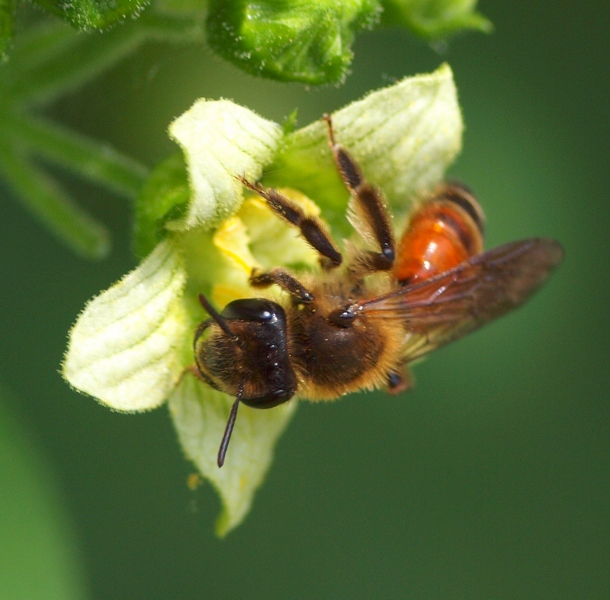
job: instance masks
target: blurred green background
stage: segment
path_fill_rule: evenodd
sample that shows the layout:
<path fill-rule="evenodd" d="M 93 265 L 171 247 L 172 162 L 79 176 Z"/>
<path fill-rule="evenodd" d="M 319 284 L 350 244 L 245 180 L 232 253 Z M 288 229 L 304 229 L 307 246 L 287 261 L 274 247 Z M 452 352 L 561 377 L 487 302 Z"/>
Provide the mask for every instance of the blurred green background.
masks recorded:
<path fill-rule="evenodd" d="M 19 445 L 37 445 L 36 469 L 25 478 L 45 477 L 40 489 L 67 530 L 57 536 L 51 556 L 75 554 L 82 576 L 66 567 L 71 586 L 93 599 L 309 598 L 538 599 L 610 598 L 610 432 L 609 287 L 605 261 L 609 258 L 610 174 L 609 50 L 610 6 L 601 1 L 551 2 L 483 0 L 478 7 L 497 26 L 494 35 L 470 34 L 455 40 L 440 54 L 401 31 L 379 31 L 358 37 L 353 74 L 341 88 L 309 89 L 250 78 L 217 58 L 206 48 L 150 45 L 97 81 L 51 107 L 53 116 L 152 165 L 175 149 L 165 134 L 168 123 L 200 97 L 232 99 L 278 121 L 298 106 L 300 126 L 402 76 L 433 70 L 445 59 L 453 66 L 467 127 L 462 154 L 450 173 L 476 190 L 488 217 L 487 247 L 534 234 L 556 237 L 566 246 L 566 261 L 547 287 L 525 308 L 482 331 L 433 355 L 416 369 L 417 386 L 399 399 L 382 393 L 353 396 L 329 405 L 302 405 L 277 448 L 275 462 L 245 524 L 220 542 L 212 533 L 220 504 L 208 485 L 190 492 L 185 481 L 193 469 L 183 458 L 165 408 L 136 417 L 116 414 L 71 391 L 58 374 L 68 329 L 87 300 L 135 266 L 129 248 L 131 209 L 124 201 L 66 176 L 64 185 L 115 232 L 112 258 L 99 264 L 82 261 L 53 240 L 2 188 L 0 228 L 2 297 L 0 381 L 11 393 L 2 392 Z M 17 528 L 2 526 L 0 547 L 11 548 L 31 529 L 31 569 L 24 578 L 35 584 L 41 573 L 34 550 L 44 549 L 40 511 L 16 511 Z M 2 512 L 33 494 L 2 479 L 0 488 Z M 43 576 L 49 587 L 41 597 L 74 597 Z M 22 589 L 3 598 L 35 598 Z M 0 553 L 5 568 L 17 558 Z"/>

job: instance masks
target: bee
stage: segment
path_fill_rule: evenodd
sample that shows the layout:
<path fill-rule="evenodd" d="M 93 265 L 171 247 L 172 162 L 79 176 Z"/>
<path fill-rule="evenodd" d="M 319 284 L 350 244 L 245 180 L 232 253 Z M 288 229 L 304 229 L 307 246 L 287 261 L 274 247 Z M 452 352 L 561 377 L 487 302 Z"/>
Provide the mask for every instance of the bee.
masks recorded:
<path fill-rule="evenodd" d="M 223 465 L 239 407 L 242 403 L 255 408 L 269 409 L 297 397 L 314 401 L 334 399 L 357 390 L 384 387 L 394 395 L 411 387 L 408 364 L 436 349 L 463 336 L 524 303 L 546 280 L 563 258 L 561 244 L 549 238 L 532 238 L 513 242 L 483 253 L 484 215 L 472 192 L 460 183 L 441 183 L 413 212 L 403 234 L 396 243 L 391 214 L 379 190 L 364 179 L 360 168 L 345 148 L 336 142 L 331 117 L 325 114 L 330 148 L 340 175 L 350 194 L 347 219 L 366 244 L 361 247 L 348 242 L 345 258 L 320 219 L 307 215 L 284 194 L 239 177 L 243 185 L 259 195 L 280 218 L 293 225 L 320 256 L 321 271 L 297 276 L 283 267 L 251 274 L 250 283 L 254 289 L 275 285 L 286 292 L 286 299 L 280 303 L 257 297 L 234 300 L 219 313 L 202 293 L 198 299 L 209 316 L 196 330 L 194 341 L 195 373 L 212 387 L 235 397 L 218 453 L 218 467 Z"/>

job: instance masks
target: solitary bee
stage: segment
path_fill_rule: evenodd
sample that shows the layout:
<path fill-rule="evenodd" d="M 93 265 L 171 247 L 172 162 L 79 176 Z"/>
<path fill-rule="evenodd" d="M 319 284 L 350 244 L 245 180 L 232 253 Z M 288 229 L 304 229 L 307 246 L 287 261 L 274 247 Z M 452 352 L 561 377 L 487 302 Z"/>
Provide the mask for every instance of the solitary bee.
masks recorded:
<path fill-rule="evenodd" d="M 351 197 L 348 209 L 348 220 L 367 245 L 366 249 L 348 244 L 346 261 L 324 225 L 278 191 L 239 178 L 244 186 L 261 196 L 278 216 L 299 229 L 301 236 L 320 254 L 321 273 L 296 276 L 284 268 L 252 273 L 250 283 L 254 289 L 276 285 L 288 294 L 282 304 L 263 298 L 235 299 L 219 313 L 201 293 L 198 298 L 210 317 L 199 326 L 195 334 L 194 349 L 197 375 L 212 387 L 235 397 L 218 453 L 218 466 L 223 465 L 240 403 L 256 408 L 272 408 L 297 396 L 314 401 L 334 399 L 348 393 L 385 386 L 390 393 L 398 393 L 410 387 L 408 364 L 521 305 L 545 282 L 564 254 L 560 243 L 548 238 L 532 238 L 513 242 L 483 253 L 484 215 L 472 192 L 460 184 L 446 183 L 437 187 L 415 210 L 397 244 L 389 210 L 379 191 L 365 180 L 357 163 L 335 139 L 330 115 L 324 115 L 334 161 Z"/>

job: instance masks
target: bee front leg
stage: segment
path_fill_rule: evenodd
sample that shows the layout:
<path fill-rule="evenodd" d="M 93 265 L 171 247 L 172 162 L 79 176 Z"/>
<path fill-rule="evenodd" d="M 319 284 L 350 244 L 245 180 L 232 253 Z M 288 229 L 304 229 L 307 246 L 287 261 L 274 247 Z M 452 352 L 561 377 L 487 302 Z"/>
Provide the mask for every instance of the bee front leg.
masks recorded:
<path fill-rule="evenodd" d="M 252 286 L 256 288 L 264 288 L 275 284 L 292 295 L 301 303 L 310 303 L 314 301 L 314 297 L 312 293 L 307 290 L 294 276 L 284 269 L 277 268 L 270 271 L 259 273 L 253 270 L 249 281 Z"/>
<path fill-rule="evenodd" d="M 343 258 L 334 241 L 321 220 L 312 215 L 306 215 L 302 209 L 278 190 L 271 188 L 265 188 L 258 183 L 251 183 L 243 177 L 236 178 L 246 187 L 266 200 L 268 206 L 279 216 L 292 225 L 298 227 L 301 235 L 313 248 L 320 256 L 323 267 L 327 270 L 341 266 Z"/>

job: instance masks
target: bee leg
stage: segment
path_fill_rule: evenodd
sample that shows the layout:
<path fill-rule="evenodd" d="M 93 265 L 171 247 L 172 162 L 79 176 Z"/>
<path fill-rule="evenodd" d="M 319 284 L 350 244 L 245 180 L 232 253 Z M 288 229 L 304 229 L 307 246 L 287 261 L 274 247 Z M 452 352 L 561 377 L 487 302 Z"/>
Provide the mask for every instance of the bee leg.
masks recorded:
<path fill-rule="evenodd" d="M 204 383 L 212 388 L 220 391 L 217 385 L 211 378 L 207 377 L 205 373 L 200 369 L 196 363 L 186 367 L 182 372 L 175 387 L 177 387 L 180 385 L 186 375 L 191 375 L 197 378 L 200 382 Z"/>
<path fill-rule="evenodd" d="M 357 283 L 362 282 L 365 276 L 382 271 L 386 271 L 390 269 L 391 265 L 383 255 L 373 251 L 363 250 L 359 248 L 352 247 L 349 256 L 349 275 L 352 282 Z"/>
<path fill-rule="evenodd" d="M 311 303 L 314 299 L 313 294 L 306 289 L 296 278 L 287 271 L 281 268 L 277 268 L 270 271 L 259 273 L 253 270 L 249 281 L 252 286 L 256 288 L 264 288 L 275 284 L 290 294 L 302 303 Z"/>
<path fill-rule="evenodd" d="M 388 373 L 388 383 L 387 392 L 393 395 L 396 395 L 409 390 L 414 386 L 410 372 L 405 365 L 401 370 L 393 370 Z"/>
<path fill-rule="evenodd" d="M 376 270 L 391 270 L 395 257 L 395 243 L 390 212 L 378 189 L 365 181 L 360 169 L 356 162 L 342 146 L 335 141 L 331 117 L 327 113 L 324 118 L 328 126 L 329 143 L 338 171 L 351 195 L 348 211 L 348 218 L 355 229 L 365 240 L 378 245 L 380 251 L 376 260 Z"/>
<path fill-rule="evenodd" d="M 195 363 L 184 368 L 182 372 L 176 385 L 179 386 L 182 381 L 186 375 L 192 375 L 201 381 L 207 383 L 203 378 L 199 369 Z"/>
<path fill-rule="evenodd" d="M 246 187 L 259 195 L 266 200 L 269 207 L 277 214 L 291 224 L 298 227 L 302 236 L 321 256 L 323 266 L 328 269 L 334 268 L 342 264 L 342 256 L 332 238 L 321 221 L 314 216 L 306 215 L 301 208 L 277 190 L 270 188 L 265 188 L 257 183 L 251 183 L 243 177 L 238 177 L 239 181 Z"/>

